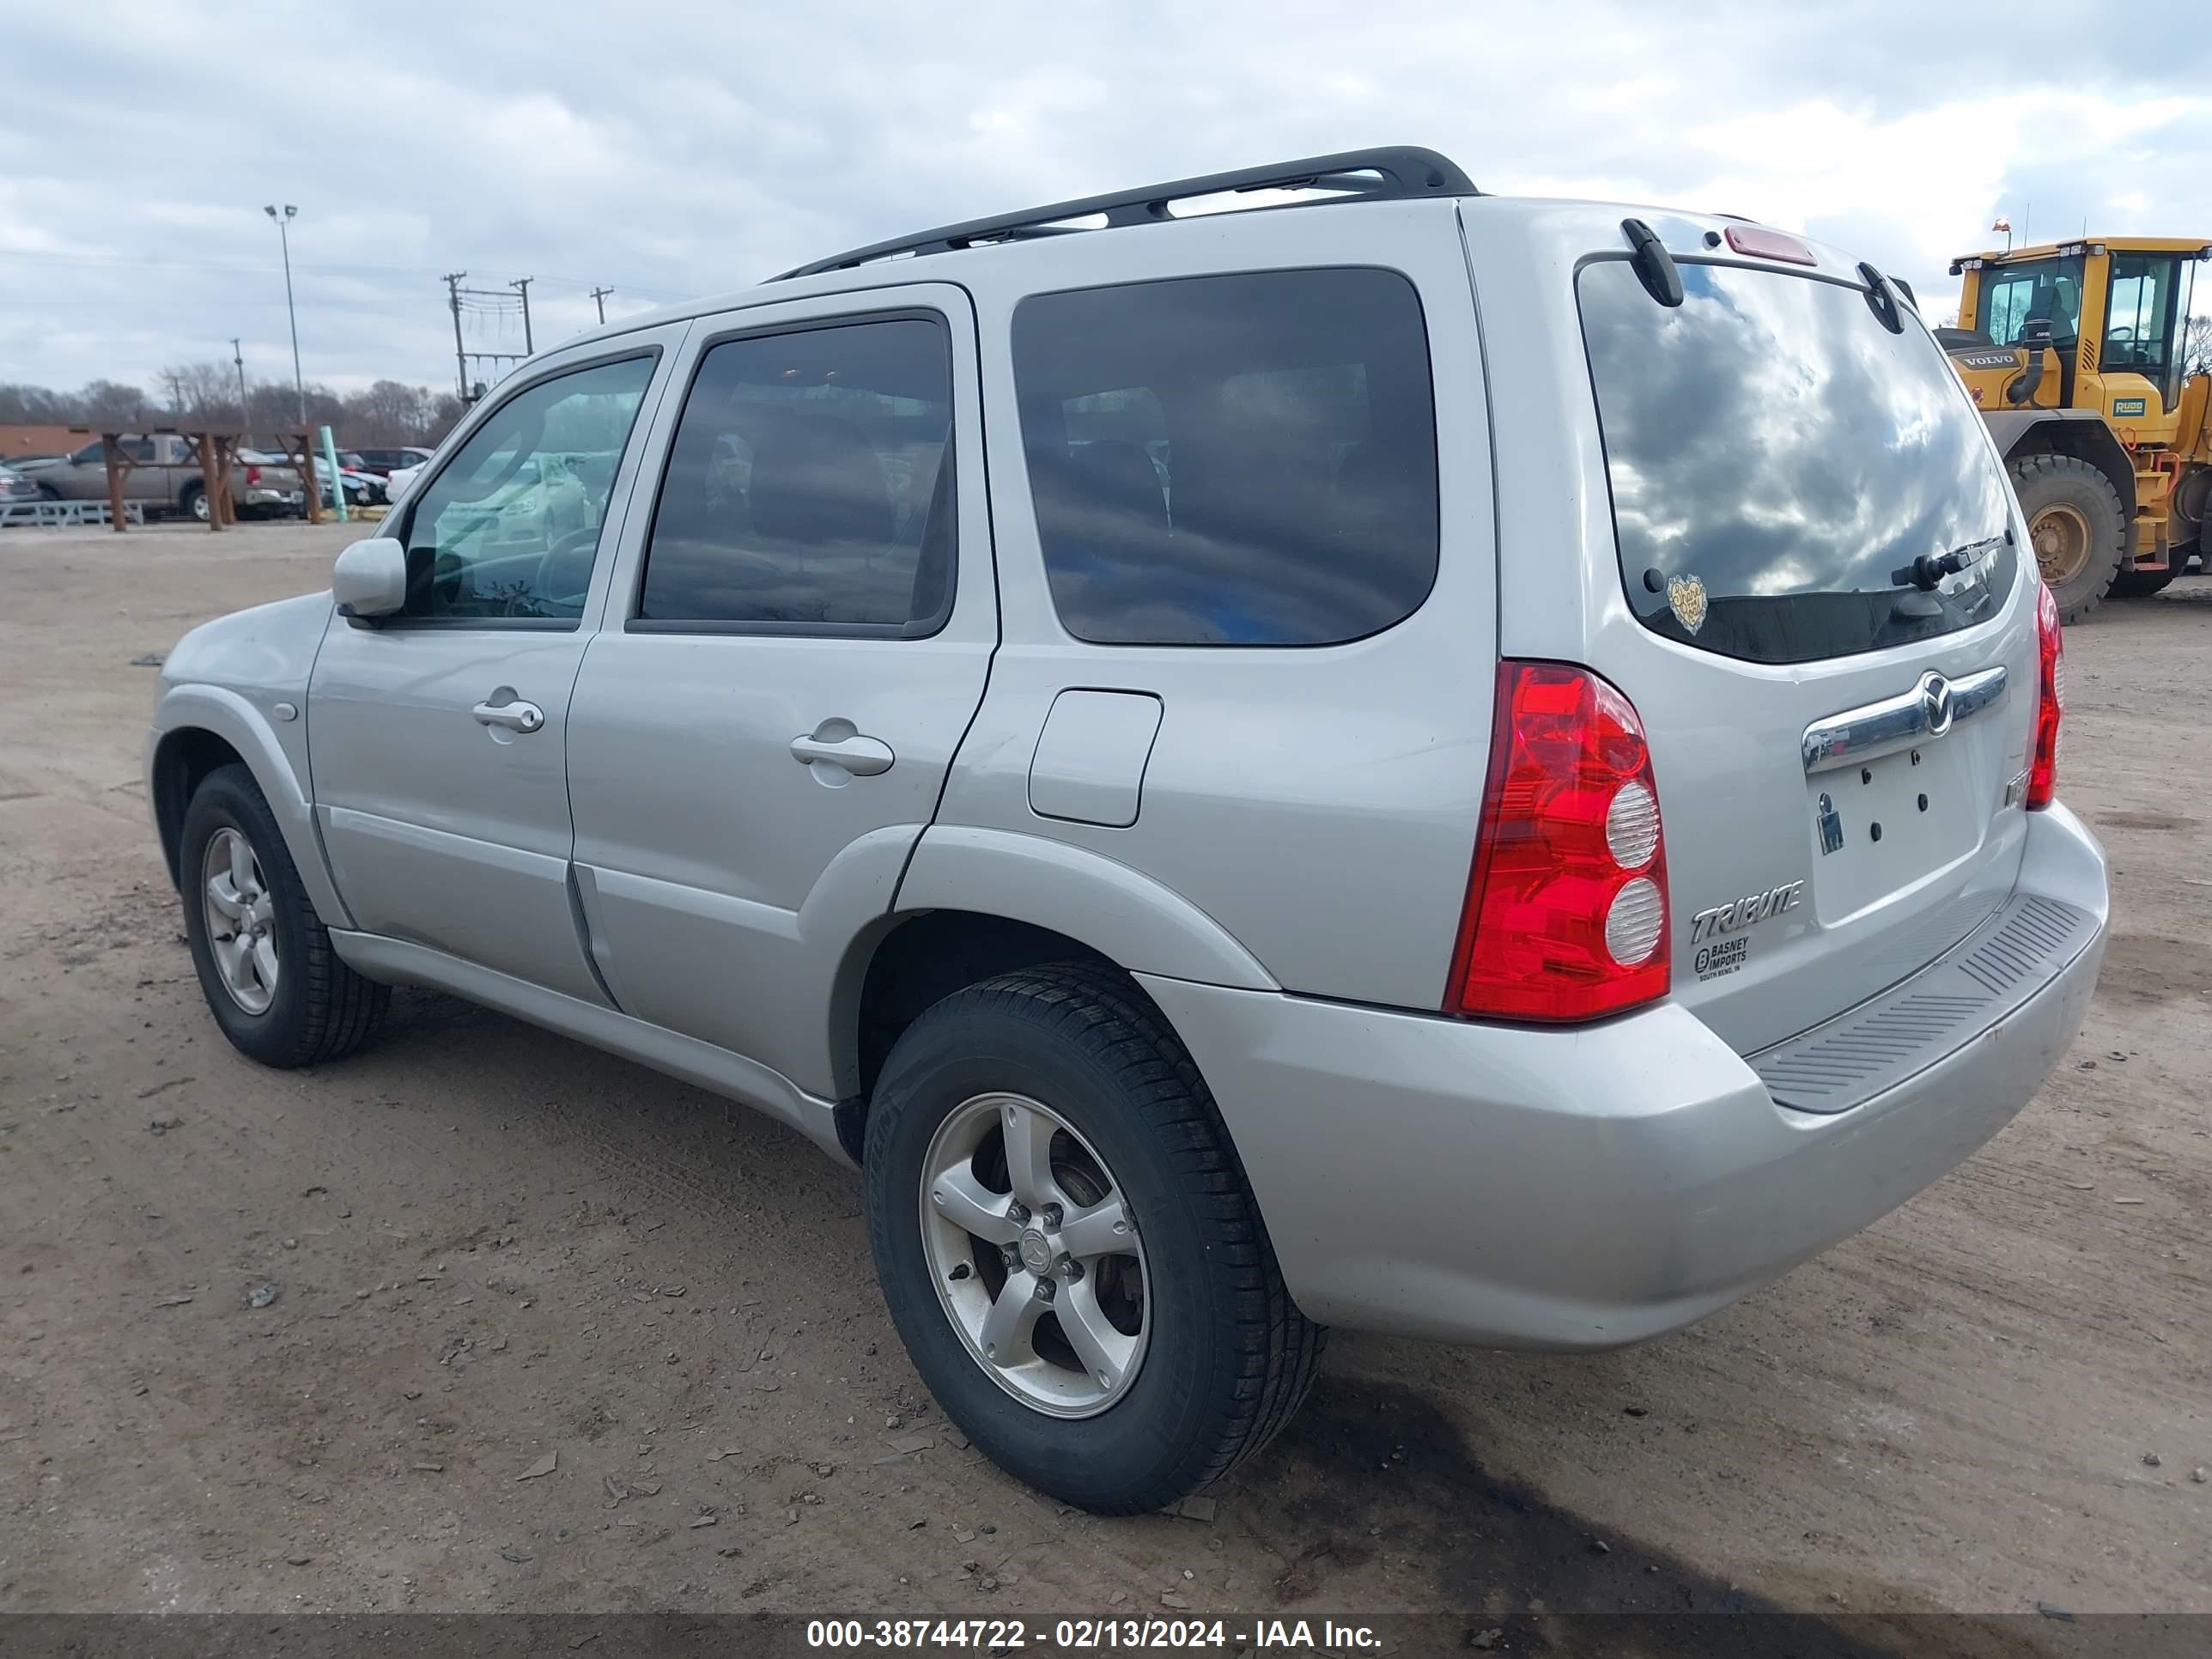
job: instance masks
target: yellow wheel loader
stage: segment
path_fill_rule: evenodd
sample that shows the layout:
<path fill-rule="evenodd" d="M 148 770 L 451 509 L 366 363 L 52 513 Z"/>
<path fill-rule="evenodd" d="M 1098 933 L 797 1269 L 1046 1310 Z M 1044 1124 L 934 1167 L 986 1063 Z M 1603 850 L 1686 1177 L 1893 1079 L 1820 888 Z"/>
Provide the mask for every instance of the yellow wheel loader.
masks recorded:
<path fill-rule="evenodd" d="M 2197 264 L 2212 260 L 2212 243 L 2179 239 L 2086 237 L 2081 240 L 1960 257 L 1949 270 L 1964 279 L 1958 325 L 1935 331 L 2007 459 L 2039 568 L 2069 623 L 2087 614 L 2107 597 L 2156 593 L 2198 552 L 2211 571 L 2212 374 L 2186 374 L 2182 350 Z"/>

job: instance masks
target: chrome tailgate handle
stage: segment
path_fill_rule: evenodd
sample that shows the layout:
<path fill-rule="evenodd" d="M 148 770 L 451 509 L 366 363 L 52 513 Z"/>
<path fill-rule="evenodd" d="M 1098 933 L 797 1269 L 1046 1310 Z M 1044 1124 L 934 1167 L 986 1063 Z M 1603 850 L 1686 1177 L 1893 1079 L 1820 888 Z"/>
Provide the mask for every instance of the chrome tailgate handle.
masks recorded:
<path fill-rule="evenodd" d="M 2008 670 L 2002 664 L 1951 681 L 1934 671 L 1924 674 L 1911 690 L 1814 722 L 1805 729 L 1802 746 L 1803 767 L 1808 775 L 1898 751 L 1946 733 L 1956 725 L 1977 717 L 2002 702 L 2007 694 Z"/>

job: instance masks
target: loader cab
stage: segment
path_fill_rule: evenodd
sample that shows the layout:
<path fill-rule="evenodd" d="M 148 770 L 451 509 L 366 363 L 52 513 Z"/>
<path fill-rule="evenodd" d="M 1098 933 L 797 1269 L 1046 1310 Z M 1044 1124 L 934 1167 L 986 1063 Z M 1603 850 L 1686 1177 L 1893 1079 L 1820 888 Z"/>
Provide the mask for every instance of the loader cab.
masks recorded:
<path fill-rule="evenodd" d="M 2191 308 L 2197 266 L 2212 256 L 2212 246 L 2179 239 L 2087 239 L 2065 244 L 1962 257 L 1951 268 L 1964 278 L 1959 325 L 1981 349 L 2009 350 L 2021 346 L 2033 323 L 2047 322 L 2058 373 L 2039 387 L 2033 401 L 2038 407 L 2094 410 L 2118 426 L 2132 427 L 2140 442 L 2165 443 L 2181 399 L 2185 368 L 2182 338 Z"/>

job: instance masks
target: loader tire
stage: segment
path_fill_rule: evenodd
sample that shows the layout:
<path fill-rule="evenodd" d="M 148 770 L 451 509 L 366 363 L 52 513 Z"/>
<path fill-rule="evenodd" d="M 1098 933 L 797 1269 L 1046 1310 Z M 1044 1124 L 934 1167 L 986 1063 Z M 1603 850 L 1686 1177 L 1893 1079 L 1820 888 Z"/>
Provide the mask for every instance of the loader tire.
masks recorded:
<path fill-rule="evenodd" d="M 2013 458 L 2008 465 L 2028 529 L 2028 540 L 2044 580 L 2051 589 L 2063 622 L 2070 623 L 2083 618 L 2105 599 L 2120 571 L 2124 539 L 2130 528 L 2118 493 L 2101 471 L 2087 461 L 2054 453 L 2037 453 Z"/>
<path fill-rule="evenodd" d="M 2164 569 L 2132 569 L 2118 572 L 2108 592 L 2111 597 L 2118 599 L 2148 598 L 2162 591 L 2173 580 L 2178 569 L 2171 566 Z M 2172 556 L 2175 566 L 2186 556 L 2177 551 Z"/>

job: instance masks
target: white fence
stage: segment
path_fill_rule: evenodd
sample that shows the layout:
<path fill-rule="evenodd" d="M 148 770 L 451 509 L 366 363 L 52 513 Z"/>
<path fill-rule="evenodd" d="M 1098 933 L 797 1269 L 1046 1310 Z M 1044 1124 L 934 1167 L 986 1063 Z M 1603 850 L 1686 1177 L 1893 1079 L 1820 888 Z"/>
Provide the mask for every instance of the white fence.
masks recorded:
<path fill-rule="evenodd" d="M 52 501 L 41 500 L 0 504 L 0 529 L 26 525 L 52 526 L 110 523 L 110 509 L 106 501 Z M 133 524 L 143 524 L 145 519 L 144 502 L 127 500 L 124 505 L 125 520 Z"/>

